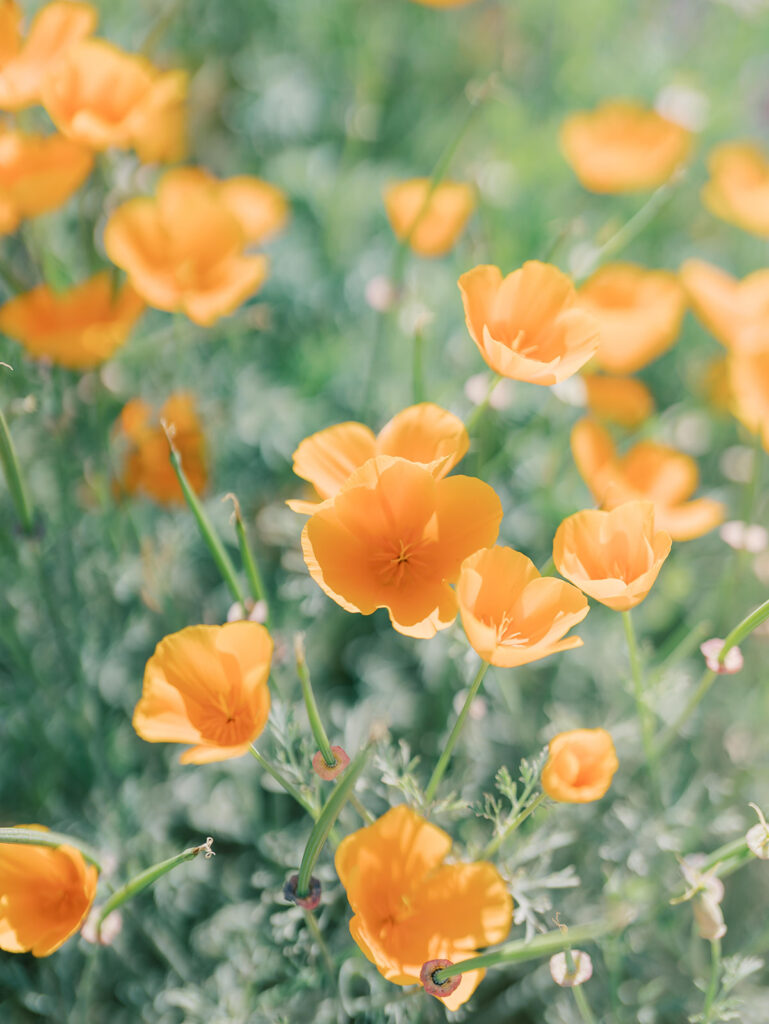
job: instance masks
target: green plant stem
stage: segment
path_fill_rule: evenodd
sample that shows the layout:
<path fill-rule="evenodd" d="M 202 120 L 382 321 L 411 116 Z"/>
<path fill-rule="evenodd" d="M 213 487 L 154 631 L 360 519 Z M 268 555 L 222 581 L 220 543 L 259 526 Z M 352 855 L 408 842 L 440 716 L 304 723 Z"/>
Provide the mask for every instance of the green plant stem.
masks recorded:
<path fill-rule="evenodd" d="M 710 1024 L 713 1019 L 712 1015 L 713 1005 L 718 991 L 721 966 L 721 944 L 719 939 L 714 939 L 710 941 L 711 949 L 711 971 L 703 1009 L 702 1024 Z"/>
<path fill-rule="evenodd" d="M 265 625 L 267 629 L 271 629 L 270 609 L 262 576 L 256 559 L 250 546 L 241 511 L 240 504 L 235 494 L 230 493 L 224 497 L 233 501 L 235 528 L 242 562 L 252 597 L 256 601 L 261 601 L 266 608 Z"/>
<path fill-rule="evenodd" d="M 583 985 L 572 986 L 571 990 L 581 1018 L 584 1024 L 597 1024 L 597 1021 L 590 1007 L 583 989 Z"/>
<path fill-rule="evenodd" d="M 5 416 L 0 409 L 0 459 L 14 506 L 22 529 L 27 535 L 32 534 L 34 527 L 34 517 L 24 478 L 15 448 Z"/>
<path fill-rule="evenodd" d="M 332 768 L 338 763 L 331 750 L 331 745 L 321 719 L 311 682 L 310 672 L 306 661 L 303 635 L 295 634 L 294 645 L 297 671 L 312 733 L 327 767 Z"/>
<path fill-rule="evenodd" d="M 642 669 L 638 647 L 630 611 L 622 611 L 622 616 L 627 642 L 637 712 L 640 725 L 643 747 L 649 774 L 653 787 L 657 790 L 657 775 L 656 752 L 653 740 L 654 728 L 644 694 Z"/>
<path fill-rule="evenodd" d="M 0 844 L 11 844 L 36 845 L 50 847 L 56 847 L 67 845 L 77 849 L 87 861 L 96 867 L 99 872 L 103 870 L 97 854 L 89 845 L 78 839 L 62 833 L 57 832 L 17 827 L 0 828 Z"/>
<path fill-rule="evenodd" d="M 494 855 L 503 844 L 520 826 L 526 819 L 538 809 L 547 798 L 545 792 L 541 793 L 525 807 L 521 811 L 513 820 L 505 830 L 490 841 L 480 855 L 480 860 L 485 860 Z"/>
<path fill-rule="evenodd" d="M 424 334 L 422 329 L 418 327 L 414 333 L 412 368 L 413 394 L 413 400 L 416 405 L 425 401 L 424 367 L 423 364 Z"/>
<path fill-rule="evenodd" d="M 475 408 L 466 422 L 466 429 L 469 435 L 474 431 L 489 406 L 492 395 L 494 391 L 503 378 L 501 374 L 495 373 L 482 400 Z"/>
<path fill-rule="evenodd" d="M 555 569 L 555 564 L 552 555 L 546 560 L 538 570 L 540 576 L 549 576 L 553 573 Z"/>
<path fill-rule="evenodd" d="M 376 819 L 374 817 L 365 807 L 356 795 L 352 793 L 349 799 L 349 801 L 366 825 L 370 825 L 374 823 Z"/>
<path fill-rule="evenodd" d="M 334 963 L 317 921 L 314 915 L 313 911 L 303 908 L 306 925 L 320 951 L 327 969 L 332 979 L 336 978 L 336 971 Z"/>
<path fill-rule="evenodd" d="M 432 801 L 448 764 L 454 747 L 463 727 L 473 701 L 479 690 L 484 677 L 489 666 L 488 662 L 483 661 L 480 666 L 445 746 L 435 767 L 425 792 L 425 798 L 428 803 Z"/>
<path fill-rule="evenodd" d="M 282 772 L 260 753 L 254 745 L 250 744 L 249 751 L 261 766 L 294 800 L 302 806 L 313 819 L 317 822 L 319 812 L 316 806 L 303 796 L 299 790 L 284 776 Z"/>

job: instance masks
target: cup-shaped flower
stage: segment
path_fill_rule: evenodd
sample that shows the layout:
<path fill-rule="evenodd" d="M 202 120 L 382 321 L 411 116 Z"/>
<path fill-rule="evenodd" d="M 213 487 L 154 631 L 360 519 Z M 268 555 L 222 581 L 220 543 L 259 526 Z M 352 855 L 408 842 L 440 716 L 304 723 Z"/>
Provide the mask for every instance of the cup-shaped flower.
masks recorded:
<path fill-rule="evenodd" d="M 680 269 L 680 278 L 688 294 L 693 311 L 706 328 L 728 349 L 735 352 L 752 352 L 769 348 L 769 269 L 756 270 L 741 280 L 713 265 L 701 260 L 693 259 L 685 262 Z"/>
<path fill-rule="evenodd" d="M 56 364 L 73 369 L 87 369 L 98 365 L 111 357 L 125 341 L 144 308 L 144 303 L 128 283 L 115 292 L 109 272 L 102 272 L 67 291 L 59 292 L 44 284 L 14 298 L 0 307 L 0 331 L 20 342 L 30 357 L 49 360 Z"/>
<path fill-rule="evenodd" d="M 392 418 L 376 436 L 364 423 L 346 422 L 322 430 L 303 440 L 293 454 L 293 469 L 296 475 L 311 483 L 322 500 L 332 498 L 348 480 L 352 473 L 370 459 L 380 455 L 398 457 L 429 466 L 436 479 L 442 478 L 459 462 L 469 448 L 469 438 L 463 422 L 453 414 L 432 403 L 421 403 L 402 410 Z M 294 511 L 312 515 L 320 502 L 293 500 L 287 503 Z"/>
<path fill-rule="evenodd" d="M 617 424 L 630 429 L 637 428 L 651 416 L 655 408 L 653 396 L 645 384 L 641 381 L 631 377 L 619 377 L 589 374 L 585 374 L 583 378 L 585 385 L 588 410 L 598 419 Z"/>
<path fill-rule="evenodd" d="M 507 936 L 512 922 L 512 900 L 497 869 L 489 862 L 444 864 L 452 844 L 451 837 L 403 804 L 388 811 L 374 823 L 342 839 L 335 856 L 335 866 L 354 914 L 349 929 L 359 948 L 387 980 L 402 986 L 418 983 L 424 962 L 438 959 L 460 961 L 474 955 L 479 948 L 500 942 Z M 460 986 L 442 1001 L 452 1010 L 466 1002 L 482 979 L 483 970 L 464 972 Z"/>
<path fill-rule="evenodd" d="M 180 758 L 180 762 L 199 764 L 225 760 L 243 755 L 265 727 L 270 707 L 269 678 L 273 642 L 265 627 L 253 622 L 241 621 L 218 626 L 199 625 L 187 627 L 162 639 L 146 665 L 142 696 L 133 713 L 133 727 L 145 741 L 193 744 Z"/>
<path fill-rule="evenodd" d="M 636 102 L 627 100 L 610 100 L 593 110 L 574 113 L 565 120 L 559 133 L 562 152 L 583 187 L 595 193 L 626 193 L 652 189 L 666 182 L 687 158 L 691 147 L 691 134 L 685 128 Z"/>
<path fill-rule="evenodd" d="M 760 433 L 764 448 L 769 452 L 769 348 L 762 351 L 734 353 L 728 360 L 728 372 L 733 412 L 751 433 Z"/>
<path fill-rule="evenodd" d="M 592 419 L 584 418 L 574 426 L 571 436 L 571 448 L 579 472 L 598 503 L 605 509 L 612 509 L 631 500 L 644 500 L 654 502 L 656 527 L 669 533 L 673 540 L 679 541 L 697 538 L 720 524 L 724 520 L 725 508 L 720 502 L 707 498 L 688 500 L 698 486 L 699 474 L 696 462 L 689 456 L 671 447 L 652 441 L 640 441 L 620 457 L 608 431 Z"/>
<path fill-rule="evenodd" d="M 453 622 L 457 613 L 456 595 L 449 584 L 456 582 L 462 562 L 472 552 L 495 542 L 502 516 L 501 501 L 489 485 L 472 477 L 456 476 L 436 480 L 429 467 L 400 458 L 380 456 L 366 462 L 332 499 L 322 503 L 306 524 L 302 536 L 303 554 L 311 576 L 324 592 L 348 611 L 369 614 L 382 607 L 387 608 L 394 629 L 407 635 L 427 639 Z"/>
<path fill-rule="evenodd" d="M 578 290 L 578 303 L 596 319 L 600 332 L 600 344 L 596 353 L 596 362 L 607 372 L 615 374 L 633 374 L 660 356 L 672 346 L 678 337 L 686 305 L 685 293 L 676 276 L 669 271 L 651 270 L 629 263 L 616 263 L 604 266 L 594 273 Z"/>
<path fill-rule="evenodd" d="M 59 135 L 42 136 L 0 129 L 0 235 L 14 232 L 23 219 L 46 213 L 59 207 L 80 187 L 90 173 L 93 162 L 92 154 L 82 146 Z"/>
<path fill-rule="evenodd" d="M 610 787 L 613 777 L 619 766 L 612 738 L 605 729 L 581 729 L 560 733 L 550 741 L 548 759 L 543 769 L 541 781 L 544 792 L 552 799 L 559 802 L 580 803 L 592 802 L 602 798 Z"/>
<path fill-rule="evenodd" d="M 716 216 L 760 237 L 769 237 L 769 159 L 761 147 L 751 142 L 733 142 L 723 144 L 713 149 L 708 158 L 709 179 L 704 186 L 701 193 L 704 204 Z"/>
<path fill-rule="evenodd" d="M 553 559 L 559 572 L 587 595 L 616 611 L 625 611 L 636 606 L 646 597 L 671 549 L 671 536 L 664 531 L 654 529 L 654 506 L 651 502 L 631 501 L 610 511 L 586 510 L 570 516 L 561 523 L 554 538 Z"/>
<path fill-rule="evenodd" d="M 71 46 L 83 39 L 93 31 L 98 19 L 97 11 L 89 3 L 71 2 L 53 2 L 44 6 L 33 19 L 25 39 L 21 32 L 21 7 L 13 0 L 3 0 L 0 4 L 0 110 L 15 111 L 40 103 L 43 81 Z"/>
<path fill-rule="evenodd" d="M 396 238 L 401 241 L 407 240 L 412 250 L 420 256 L 429 257 L 442 256 L 451 249 L 458 239 L 475 207 L 475 192 L 470 184 L 443 181 L 431 190 L 432 181 L 427 178 L 419 178 L 392 184 L 385 191 L 384 198 L 387 215 Z"/>
<path fill-rule="evenodd" d="M 491 368 L 503 376 L 542 385 L 552 385 L 570 377 L 591 358 L 599 345 L 599 326 L 595 319 L 577 304 L 575 289 L 570 279 L 553 265 L 529 260 L 522 267 L 504 277 L 496 266 L 481 265 L 462 275 L 459 279 L 468 330 L 483 357 Z"/>
<path fill-rule="evenodd" d="M 86 863 L 80 851 L 68 845 L 49 847 L 30 844 L 0 843 L 0 949 L 12 953 L 30 952 L 37 957 L 47 956 L 55 951 L 83 925 L 95 897 L 98 878 L 97 868 Z"/>
<path fill-rule="evenodd" d="M 457 587 L 457 594 L 462 623 L 471 646 L 486 661 L 501 668 L 519 666 L 583 645 L 580 637 L 564 635 L 587 615 L 589 608 L 586 598 L 575 586 L 555 578 L 542 577 L 529 558 L 511 548 L 497 546 L 474 553 L 463 562 Z"/>

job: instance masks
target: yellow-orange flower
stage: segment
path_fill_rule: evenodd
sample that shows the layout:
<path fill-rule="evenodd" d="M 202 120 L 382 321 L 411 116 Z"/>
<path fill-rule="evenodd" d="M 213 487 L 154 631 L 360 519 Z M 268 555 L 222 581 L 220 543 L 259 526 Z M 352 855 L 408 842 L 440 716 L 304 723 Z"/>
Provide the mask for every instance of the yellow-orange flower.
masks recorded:
<path fill-rule="evenodd" d="M 542 773 L 542 789 L 552 799 L 560 802 L 585 803 L 601 799 L 608 790 L 619 765 L 611 736 L 605 729 L 581 729 L 560 733 L 552 739 L 549 745 L 549 756 Z"/>
<path fill-rule="evenodd" d="M 11 300 L 0 308 L 0 331 L 20 342 L 31 357 L 48 359 L 59 365 L 74 369 L 88 369 L 105 361 L 123 344 L 144 308 L 144 304 L 128 283 L 115 293 L 109 273 L 102 272 L 65 292 L 57 292 L 44 284 Z"/>
<path fill-rule="evenodd" d="M 463 960 L 475 954 L 479 948 L 502 942 L 511 928 L 513 904 L 504 881 L 490 862 L 444 864 L 452 844 L 451 837 L 403 804 L 388 811 L 374 823 L 342 839 L 335 856 L 335 866 L 354 914 L 349 929 L 359 948 L 387 980 L 402 986 L 418 983 L 422 964 L 433 959 Z M 464 972 L 460 986 L 442 1002 L 452 1011 L 467 1001 L 483 978 L 484 970 Z"/>
<path fill-rule="evenodd" d="M 12 953 L 30 952 L 37 957 L 44 957 L 53 953 L 82 926 L 94 900 L 98 878 L 97 868 L 86 863 L 80 851 L 68 845 L 49 847 L 30 844 L 0 843 L 0 949 Z"/>
<path fill-rule="evenodd" d="M 632 377 L 603 377 L 590 373 L 583 376 L 587 397 L 587 406 L 591 413 L 599 419 L 618 424 L 631 430 L 641 425 L 654 411 L 654 400 L 651 392 L 643 382 Z"/>
<path fill-rule="evenodd" d="M 146 666 L 142 694 L 134 712 L 133 727 L 145 741 L 193 744 L 180 758 L 180 762 L 199 764 L 225 760 L 243 755 L 265 727 L 269 713 L 270 695 L 267 683 L 274 644 L 267 630 L 256 622 L 238 621 L 221 626 L 192 625 L 161 640 Z"/>
<path fill-rule="evenodd" d="M 167 399 L 157 417 L 142 399 L 134 398 L 124 406 L 118 424 L 118 432 L 127 443 L 120 487 L 129 494 L 143 493 L 162 503 L 183 503 L 184 495 L 169 458 L 169 446 L 161 421 L 172 427 L 174 445 L 179 453 L 185 474 L 194 492 L 201 493 L 207 484 L 207 466 L 204 439 L 192 396 L 178 392 Z"/>
<path fill-rule="evenodd" d="M 610 100 L 591 111 L 576 112 L 565 119 L 559 134 L 562 152 L 582 185 L 588 190 L 598 193 L 624 193 L 652 189 L 664 183 L 685 162 L 691 147 L 691 134 L 685 128 L 634 101 Z"/>
<path fill-rule="evenodd" d="M 671 536 L 663 530 L 655 530 L 654 506 L 651 502 L 631 501 L 608 511 L 587 510 L 576 513 L 563 521 L 556 532 L 553 545 L 553 560 L 559 572 L 587 595 L 616 611 L 625 611 L 636 606 L 646 597 L 671 549 Z"/>
<path fill-rule="evenodd" d="M 460 475 L 436 480 L 429 467 L 400 458 L 380 456 L 366 462 L 332 498 L 322 503 L 306 524 L 302 536 L 303 555 L 311 575 L 325 593 L 348 611 L 371 614 L 378 608 L 387 607 L 394 629 L 408 635 L 427 639 L 453 622 L 457 612 L 456 596 L 450 585 L 456 581 L 462 561 L 471 553 L 495 541 L 502 516 L 501 502 L 492 488 L 480 480 Z"/>
<path fill-rule="evenodd" d="M 469 438 L 463 422 L 453 414 L 432 403 L 421 403 L 405 409 L 392 418 L 377 435 L 362 423 L 346 422 L 324 429 L 303 440 L 293 454 L 293 469 L 296 475 L 311 483 L 322 500 L 332 498 L 355 471 L 367 461 L 379 455 L 399 457 L 429 466 L 435 478 L 443 478 L 459 461 L 469 448 Z M 312 514 L 320 503 L 294 500 L 287 503 L 293 510 L 305 514 Z"/>
<path fill-rule="evenodd" d="M 701 192 L 703 202 L 712 213 L 722 219 L 760 237 L 769 237 L 769 160 L 761 147 L 751 142 L 734 142 L 720 145 L 712 150 L 708 159 L 709 178 Z"/>
<path fill-rule="evenodd" d="M 586 418 L 575 424 L 571 436 L 572 452 L 579 472 L 596 499 L 605 509 L 612 509 L 630 500 L 648 500 L 654 503 L 656 528 L 669 532 L 673 540 L 681 541 L 699 537 L 723 521 L 725 510 L 721 503 L 708 498 L 687 500 L 698 486 L 699 476 L 697 464 L 691 457 L 668 446 L 651 441 L 640 441 L 622 456 L 618 455 L 609 432 L 593 420 Z"/>
<path fill-rule="evenodd" d="M 677 339 L 686 306 L 685 292 L 672 272 L 651 270 L 629 263 L 608 264 L 597 271 L 578 289 L 578 303 L 597 320 L 600 333 L 600 343 L 596 356 L 597 363 L 608 372 L 615 374 L 632 374 L 648 364 L 670 348 Z"/>
<path fill-rule="evenodd" d="M 728 362 L 728 379 L 730 386 L 734 415 L 753 433 L 760 433 L 763 445 L 769 452 L 769 348 L 759 352 L 737 353 L 731 356 Z"/>
<path fill-rule="evenodd" d="M 462 232 L 475 207 L 475 193 L 471 185 L 452 182 L 440 182 L 431 193 L 431 179 L 419 178 L 393 184 L 386 189 L 384 197 L 387 215 L 394 233 L 399 240 L 407 240 L 413 251 L 422 256 L 433 257 L 442 256 L 452 248 Z"/>
<path fill-rule="evenodd" d="M 52 2 L 43 7 L 34 18 L 24 40 L 20 29 L 22 12 L 15 0 L 0 0 L 0 110 L 16 111 L 40 102 L 43 80 L 71 46 L 83 39 L 93 31 L 98 19 L 97 11 L 88 3 L 70 2 Z"/>
<path fill-rule="evenodd" d="M 589 608 L 587 600 L 577 588 L 556 578 L 542 577 L 529 558 L 508 547 L 497 546 L 475 552 L 463 562 L 457 587 L 457 595 L 462 623 L 471 645 L 484 660 L 499 667 L 517 667 L 582 645 L 582 640 L 575 636 L 565 637 L 566 633 L 587 615 Z"/>
<path fill-rule="evenodd" d="M 569 377 L 584 365 L 595 352 L 599 342 L 599 326 L 593 317 L 577 305 L 575 289 L 570 279 L 553 265 L 529 260 L 520 268 L 504 277 L 496 266 L 482 265 L 462 275 L 458 282 L 462 295 L 468 329 L 482 356 L 493 370 L 504 376 L 542 385 L 552 385 Z"/>
<path fill-rule="evenodd" d="M 477 1 L 475 0 L 413 0 L 420 5 L 441 8 L 447 8 L 464 6 Z"/>
<path fill-rule="evenodd" d="M 182 159 L 186 151 L 184 106 L 187 92 L 187 74 L 182 71 L 159 72 L 145 57 L 126 53 L 105 40 L 87 39 L 69 48 L 43 83 L 43 102 L 53 121 L 63 134 L 97 151 L 114 147 L 122 149 L 133 148 L 141 160 L 148 162 L 174 162 Z"/>
<path fill-rule="evenodd" d="M 740 280 L 717 267 L 702 260 L 693 259 L 685 262 L 680 269 L 680 277 L 689 297 L 694 312 L 708 330 L 728 349 L 747 352 L 769 347 L 769 269 L 758 270 Z"/>
<path fill-rule="evenodd" d="M 4 130 L 0 127 L 0 236 L 15 231 L 21 220 L 54 210 L 61 205 L 80 187 L 91 171 L 93 160 L 92 154 L 82 146 L 59 135 L 43 136 Z"/>

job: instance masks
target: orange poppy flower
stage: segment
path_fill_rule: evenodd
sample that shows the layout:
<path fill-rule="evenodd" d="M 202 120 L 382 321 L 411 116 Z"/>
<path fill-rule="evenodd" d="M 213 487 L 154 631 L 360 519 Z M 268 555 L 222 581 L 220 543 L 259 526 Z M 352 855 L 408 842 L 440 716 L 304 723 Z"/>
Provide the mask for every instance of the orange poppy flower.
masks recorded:
<path fill-rule="evenodd" d="M 619 765 L 611 736 L 605 729 L 581 729 L 560 733 L 550 741 L 548 759 L 542 771 L 542 789 L 552 799 L 560 802 L 585 803 L 601 799 L 608 790 Z"/>
<path fill-rule="evenodd" d="M 690 457 L 668 446 L 651 441 L 639 442 L 623 455 L 619 456 L 609 433 L 595 421 L 585 417 L 574 426 L 571 436 L 572 452 L 579 472 L 596 499 L 604 508 L 612 509 L 630 500 L 646 500 L 654 502 L 656 527 L 670 534 L 673 540 L 681 541 L 699 537 L 724 521 L 725 508 L 721 503 L 707 498 L 687 500 L 698 486 L 699 476 L 696 462 Z"/>
<path fill-rule="evenodd" d="M 584 188 L 597 193 L 625 193 L 652 189 L 666 182 L 687 158 L 691 147 L 691 134 L 685 128 L 636 102 L 627 100 L 610 100 L 591 111 L 580 111 L 567 117 L 560 130 L 561 151 Z"/>
<path fill-rule="evenodd" d="M 462 295 L 468 329 L 481 354 L 491 368 L 503 376 L 543 385 L 552 385 L 570 377 L 591 358 L 599 345 L 599 327 L 595 319 L 577 305 L 575 289 L 570 279 L 553 265 L 530 260 L 504 278 L 496 266 L 482 265 L 462 275 L 458 283 Z"/>
<path fill-rule="evenodd" d="M 668 350 L 677 339 L 686 307 L 686 295 L 676 276 L 671 272 L 650 270 L 628 263 L 615 263 L 600 268 L 578 289 L 578 302 L 598 323 L 601 338 L 595 361 L 605 370 L 614 374 L 633 374 Z"/>
<path fill-rule="evenodd" d="M 671 549 L 671 536 L 663 530 L 655 530 L 654 506 L 651 502 L 631 501 L 610 511 L 585 510 L 568 517 L 559 526 L 553 542 L 553 560 L 559 572 L 587 595 L 616 611 L 625 611 L 638 605 L 646 597 Z"/>
<path fill-rule="evenodd" d="M 204 180 L 215 185 L 220 198 L 238 221 L 249 245 L 260 244 L 270 238 L 284 227 L 289 217 L 289 206 L 285 193 L 277 187 L 254 176 L 242 175 L 219 181 L 199 169 L 195 171 Z"/>
<path fill-rule="evenodd" d="M 698 381 L 700 392 L 713 409 L 719 413 L 732 413 L 734 402 L 730 379 L 730 358 L 725 356 L 709 360 L 704 366 Z"/>
<path fill-rule="evenodd" d="M 182 71 L 159 72 L 144 56 L 126 53 L 105 40 L 87 39 L 69 48 L 45 81 L 43 87 L 43 104 L 61 133 L 98 151 L 114 147 L 121 149 L 133 148 L 141 160 L 148 162 L 174 162 L 182 159 L 186 153 L 184 105 L 187 91 L 187 74 Z"/>
<path fill-rule="evenodd" d="M 178 392 L 167 399 L 157 417 L 146 403 L 137 397 L 124 406 L 118 424 L 118 431 L 128 444 L 120 486 L 128 494 L 143 493 L 164 504 L 184 503 L 184 495 L 169 458 L 169 446 L 161 421 L 173 426 L 174 445 L 179 453 L 185 474 L 193 490 L 199 494 L 205 489 L 207 482 L 207 464 L 204 440 L 192 396 Z"/>
<path fill-rule="evenodd" d="M 59 135 L 43 136 L 4 130 L 0 127 L 0 235 L 14 232 L 23 219 L 43 214 L 59 207 L 80 187 L 91 171 L 93 158 L 90 152 L 76 143 Z"/>
<path fill-rule="evenodd" d="M 295 474 L 313 484 L 322 501 L 334 497 L 357 468 L 378 455 L 392 456 L 427 465 L 437 480 L 448 474 L 465 454 L 469 446 L 469 438 L 463 422 L 451 413 L 432 403 L 421 403 L 405 409 L 388 421 L 377 436 L 362 423 L 346 422 L 324 429 L 303 440 L 293 454 Z M 311 515 L 319 506 L 318 502 L 292 500 L 287 503 L 294 511 Z"/>
<path fill-rule="evenodd" d="M 769 237 L 769 160 L 760 146 L 750 142 L 734 142 L 720 145 L 712 150 L 708 159 L 710 178 L 702 189 L 701 196 L 706 207 L 716 216 L 760 237 Z"/>
<path fill-rule="evenodd" d="M 693 310 L 704 325 L 723 345 L 732 350 L 749 352 L 769 347 L 769 269 L 758 270 L 740 280 L 717 267 L 702 260 L 693 259 L 685 262 L 680 269 L 680 278 L 689 296 Z"/>
<path fill-rule="evenodd" d="M 90 4 L 75 2 L 53 2 L 44 6 L 32 20 L 25 41 L 20 30 L 22 12 L 15 0 L 0 0 L 0 110 L 16 111 L 40 102 L 43 80 L 70 47 L 90 34 L 96 26 L 99 14 Z"/>
<path fill-rule="evenodd" d="M 769 452 L 769 348 L 763 351 L 733 354 L 728 362 L 728 376 L 731 392 L 734 415 L 753 433 L 760 433 L 763 445 Z"/>
<path fill-rule="evenodd" d="M 449 584 L 456 582 L 462 561 L 472 552 L 495 541 L 502 516 L 501 502 L 491 487 L 477 479 L 459 475 L 436 480 L 429 467 L 400 458 L 380 456 L 365 463 L 330 500 L 323 502 L 305 525 L 302 537 L 303 554 L 311 576 L 324 592 L 348 611 L 372 614 L 377 608 L 386 607 L 394 629 L 407 635 L 426 639 L 450 625 L 457 613 L 456 597 Z"/>
<path fill-rule="evenodd" d="M 428 960 L 444 958 L 457 962 L 474 955 L 479 948 L 502 942 L 511 928 L 513 903 L 502 877 L 490 862 L 444 864 L 452 844 L 451 837 L 403 804 L 391 809 L 371 825 L 351 834 L 341 841 L 335 856 L 336 869 L 354 914 L 350 922 L 350 933 L 362 952 L 387 980 L 402 986 L 419 983 L 421 967 Z M 452 1011 L 467 1001 L 484 976 L 484 970 L 464 972 L 460 986 L 442 1002 Z"/>
<path fill-rule="evenodd" d="M 637 428 L 651 416 L 655 407 L 652 394 L 643 382 L 631 377 L 616 377 L 587 374 L 582 377 L 585 383 L 588 409 L 597 418 L 618 424 L 629 429 Z"/>
<path fill-rule="evenodd" d="M 587 615 L 589 608 L 586 598 L 576 587 L 555 578 L 542 577 L 529 558 L 508 547 L 497 546 L 475 552 L 463 562 L 457 587 L 457 595 L 462 623 L 471 646 L 486 662 L 501 667 L 517 667 L 582 645 L 582 640 L 575 636 L 565 637 L 566 633 Z"/>
<path fill-rule="evenodd" d="M 12 953 L 30 952 L 37 957 L 46 957 L 54 952 L 83 925 L 94 900 L 98 879 L 97 868 L 86 863 L 80 851 L 68 845 L 49 847 L 26 844 L 0 843 L 0 949 Z M 40 826 L 24 826 L 36 829 Z"/>
<path fill-rule="evenodd" d="M 387 215 L 394 233 L 400 241 L 407 240 L 412 250 L 420 256 L 431 257 L 442 256 L 452 248 L 462 232 L 475 207 L 475 193 L 471 185 L 452 182 L 441 182 L 431 191 L 431 179 L 419 178 L 393 184 L 386 189 L 384 198 Z"/>
<path fill-rule="evenodd" d="M 267 258 L 263 255 L 246 255 L 243 250 L 257 228 L 257 221 L 261 215 L 262 232 L 271 215 L 254 191 L 244 188 L 242 178 L 222 183 L 197 168 L 184 168 L 167 172 L 159 182 L 156 198 L 142 197 L 130 200 L 117 208 L 107 222 L 104 239 L 107 253 L 112 261 L 126 271 L 137 292 L 153 307 L 169 311 L 181 311 L 198 324 L 208 326 L 234 310 L 261 286 L 267 274 Z M 277 229 L 277 218 L 272 218 L 273 229 Z"/>
<path fill-rule="evenodd" d="M 187 627 L 162 639 L 146 665 L 142 696 L 134 711 L 133 726 L 140 737 L 149 742 L 172 742 L 194 745 L 180 756 L 180 762 L 199 764 L 225 760 L 243 755 L 266 726 L 270 706 L 269 677 L 273 642 L 267 630 L 260 624 L 247 621 L 239 621 L 219 626 L 198 625 Z"/>
<path fill-rule="evenodd" d="M 56 292 L 45 283 L 11 300 L 0 308 L 0 330 L 21 343 L 31 357 L 48 359 L 59 365 L 74 369 L 87 369 L 105 362 L 125 341 L 144 308 L 144 303 L 127 283 L 115 293 L 109 272 L 102 272 L 65 292 Z"/>

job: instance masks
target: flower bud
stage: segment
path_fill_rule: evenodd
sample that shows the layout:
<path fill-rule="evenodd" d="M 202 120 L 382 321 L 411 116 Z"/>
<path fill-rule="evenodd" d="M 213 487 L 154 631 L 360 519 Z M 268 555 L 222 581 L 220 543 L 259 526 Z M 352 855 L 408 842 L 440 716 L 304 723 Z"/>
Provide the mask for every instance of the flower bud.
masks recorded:
<path fill-rule="evenodd" d="M 312 765 L 315 772 L 322 780 L 327 781 L 332 780 L 342 773 L 350 762 L 350 757 L 341 746 L 336 745 L 331 747 L 331 752 L 335 759 L 335 761 L 332 765 L 328 765 L 325 760 L 321 751 L 316 752 L 312 760 Z"/>
<path fill-rule="evenodd" d="M 298 874 L 294 873 L 284 885 L 283 895 L 286 900 L 308 910 L 313 910 L 320 904 L 321 896 L 321 881 L 312 875 L 310 879 L 309 891 L 306 896 L 300 897 L 297 893 L 297 889 L 299 878 Z"/>
<path fill-rule="evenodd" d="M 723 937 L 727 930 L 719 902 L 707 891 L 699 895 L 693 903 L 693 911 L 698 933 L 700 937 L 708 941 L 714 941 Z"/>
<path fill-rule="evenodd" d="M 769 828 L 762 812 L 758 806 L 751 803 L 750 805 L 756 812 L 759 817 L 759 823 L 750 828 L 746 835 L 746 840 L 748 847 L 755 856 L 763 860 L 769 860 Z"/>
<path fill-rule="evenodd" d="M 420 981 L 427 993 L 439 998 L 445 998 L 453 993 L 461 983 L 462 975 L 458 974 L 441 983 L 437 982 L 434 977 L 435 972 L 441 969 L 453 966 L 453 962 L 447 959 L 434 959 L 424 963 L 420 972 Z"/>
<path fill-rule="evenodd" d="M 593 973 L 593 967 L 591 958 L 586 952 L 574 949 L 571 953 L 571 966 L 565 952 L 560 952 L 551 957 L 549 964 L 551 976 L 556 984 L 562 987 L 574 987 L 582 984 L 590 979 Z"/>
<path fill-rule="evenodd" d="M 102 908 L 94 907 L 82 927 L 80 934 L 89 943 L 107 946 L 112 945 L 122 929 L 122 914 L 116 910 L 107 915 L 99 928 L 98 923 Z"/>
<path fill-rule="evenodd" d="M 725 657 L 722 664 L 719 660 L 719 656 L 724 645 L 724 640 L 719 638 L 712 638 L 700 644 L 700 650 L 704 657 L 709 670 L 719 674 L 735 674 L 743 668 L 743 658 L 740 648 L 736 646 L 731 647 Z"/>

